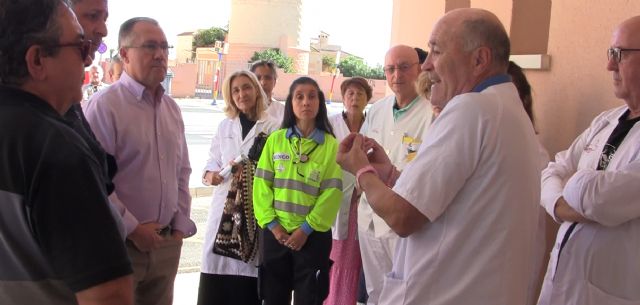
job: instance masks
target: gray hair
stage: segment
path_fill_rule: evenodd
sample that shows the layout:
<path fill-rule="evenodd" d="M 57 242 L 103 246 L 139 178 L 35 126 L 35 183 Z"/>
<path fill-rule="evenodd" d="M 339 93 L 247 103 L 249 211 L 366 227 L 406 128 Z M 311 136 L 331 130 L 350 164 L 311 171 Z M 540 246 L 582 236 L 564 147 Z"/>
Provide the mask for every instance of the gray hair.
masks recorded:
<path fill-rule="evenodd" d="M 262 67 L 261 66 L 269 68 L 271 70 L 273 78 L 277 79 L 276 65 L 275 64 L 272 60 L 260 60 L 253 63 L 252 64 L 250 69 L 251 73 L 252 71 L 254 74 L 258 67 Z"/>
<path fill-rule="evenodd" d="M 464 50 L 468 52 L 482 46 L 488 47 L 491 51 L 494 63 L 495 64 L 506 68 L 509 64 L 510 46 L 509 38 L 503 26 L 495 21 L 484 18 L 477 18 L 463 21 L 463 32 L 461 36 Z"/>
<path fill-rule="evenodd" d="M 32 45 L 40 45 L 44 56 L 55 56 L 60 49 L 55 47 L 62 34 L 62 27 L 58 19 L 58 11 L 61 5 L 70 6 L 69 0 L 0 0 L 0 48 L 0 84 L 11 86 L 22 86 L 30 76 L 25 59 L 26 52 Z"/>
<path fill-rule="evenodd" d="M 155 19 L 147 17 L 135 17 L 126 21 L 120 26 L 118 40 L 118 48 L 126 47 L 130 43 L 134 40 L 136 34 L 133 32 L 133 28 L 137 23 L 142 22 L 147 22 L 159 27 L 159 23 Z"/>

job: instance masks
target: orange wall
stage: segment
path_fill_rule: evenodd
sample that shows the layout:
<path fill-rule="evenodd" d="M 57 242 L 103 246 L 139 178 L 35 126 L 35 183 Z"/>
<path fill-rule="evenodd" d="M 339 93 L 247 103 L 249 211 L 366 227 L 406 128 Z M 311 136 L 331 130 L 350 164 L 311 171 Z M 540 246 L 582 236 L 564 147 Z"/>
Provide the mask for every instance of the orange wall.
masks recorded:
<path fill-rule="evenodd" d="M 610 72 L 606 71 L 606 50 L 609 46 L 612 29 L 623 20 L 640 12 L 640 1 L 616 0 L 602 1 L 563 0 L 544 3 L 545 8 L 537 12 L 543 20 L 550 4 L 550 20 L 548 25 L 532 22 L 528 27 L 532 32 L 549 26 L 547 33 L 530 33 L 537 40 L 543 39 L 548 34 L 546 52 L 551 58 L 551 66 L 549 70 L 526 70 L 534 91 L 534 109 L 537 120 L 536 124 L 544 146 L 553 154 L 568 147 L 575 137 L 584 130 L 599 112 L 624 103 L 614 97 Z M 463 1 L 441 0 L 426 1 L 422 0 L 394 0 L 391 45 L 401 43 L 425 47 L 433 25 L 443 13 L 448 4 Z M 519 10 L 532 5 L 532 0 L 470 0 L 470 6 L 484 8 L 494 11 L 507 24 L 506 29 L 522 20 L 512 18 L 514 13 L 517 18 Z M 534 47 L 522 43 L 528 36 L 527 29 L 520 26 L 512 28 L 513 41 L 516 45 L 514 50 L 544 53 L 545 43 L 538 41 Z"/>
<path fill-rule="evenodd" d="M 538 120 L 537 126 L 541 133 L 543 144 L 553 153 L 567 148 L 576 136 L 586 128 L 597 114 L 606 109 L 623 104 L 623 101 L 616 99 L 613 93 L 611 72 L 606 71 L 606 50 L 609 46 L 612 31 L 621 21 L 640 12 L 640 1 L 613 0 L 607 1 L 589 1 L 587 6 L 582 0 L 564 0 L 552 2 L 549 36 L 548 53 L 551 57 L 551 68 L 547 71 L 531 71 L 527 72 L 535 92 L 534 99 L 536 113 Z"/>
<path fill-rule="evenodd" d="M 171 85 L 171 94 L 174 98 L 191 97 L 195 96 L 195 89 L 197 74 L 197 65 L 194 63 L 190 63 L 186 64 L 179 64 L 176 66 L 171 68 L 174 74 Z"/>

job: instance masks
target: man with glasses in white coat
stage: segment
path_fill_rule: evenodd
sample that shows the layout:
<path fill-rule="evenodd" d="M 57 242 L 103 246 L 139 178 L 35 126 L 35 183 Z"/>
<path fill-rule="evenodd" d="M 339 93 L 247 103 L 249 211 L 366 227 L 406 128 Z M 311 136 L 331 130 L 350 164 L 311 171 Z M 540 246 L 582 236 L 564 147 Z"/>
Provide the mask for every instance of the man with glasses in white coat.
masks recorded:
<path fill-rule="evenodd" d="M 542 173 L 542 204 L 550 215 L 561 224 L 551 256 L 538 305 L 602 305 L 640 304 L 640 194 L 638 187 L 640 180 L 640 127 L 637 123 L 640 119 L 640 22 L 640 15 L 626 20 L 614 30 L 608 54 L 607 70 L 612 71 L 614 95 L 626 104 L 604 112 L 595 118 L 588 129 L 583 132 L 566 151 L 560 152 Z"/>
<path fill-rule="evenodd" d="M 432 118 L 429 102 L 417 93 L 415 86 L 420 70 L 419 58 L 415 48 L 404 45 L 398 45 L 389 49 L 385 57 L 385 63 L 384 70 L 387 83 L 393 94 L 375 102 L 367 114 L 362 129 L 364 135 L 375 140 L 383 146 L 392 162 L 397 168 L 402 169 L 414 158 L 421 143 L 422 135 L 429 126 Z M 362 196 L 358 209 L 358 233 L 363 267 L 368 295 L 368 304 L 377 304 L 382 287 L 384 277 L 391 269 L 395 245 L 399 237 L 396 233 L 391 230 L 384 220 L 374 213 L 368 203 L 366 196 Z"/>

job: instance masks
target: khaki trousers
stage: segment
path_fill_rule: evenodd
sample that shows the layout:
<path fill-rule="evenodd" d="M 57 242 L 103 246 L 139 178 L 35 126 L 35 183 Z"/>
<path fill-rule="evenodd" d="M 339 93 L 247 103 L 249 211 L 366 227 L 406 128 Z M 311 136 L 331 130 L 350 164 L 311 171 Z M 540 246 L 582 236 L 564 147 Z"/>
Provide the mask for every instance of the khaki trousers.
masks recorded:
<path fill-rule="evenodd" d="M 182 242 L 170 239 L 167 235 L 167 239 L 160 247 L 149 252 L 142 252 L 137 249 L 131 241 L 126 242 L 128 252 L 134 272 L 134 297 L 136 305 L 171 305 L 173 302 L 173 287 L 178 267 L 181 250 Z"/>

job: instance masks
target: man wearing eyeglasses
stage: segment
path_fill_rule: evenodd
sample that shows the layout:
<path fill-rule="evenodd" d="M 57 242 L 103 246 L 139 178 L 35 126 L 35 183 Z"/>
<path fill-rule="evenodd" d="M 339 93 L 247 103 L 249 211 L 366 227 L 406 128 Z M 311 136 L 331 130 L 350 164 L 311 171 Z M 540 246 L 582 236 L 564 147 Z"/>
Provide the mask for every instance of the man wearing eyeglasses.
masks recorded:
<path fill-rule="evenodd" d="M 561 305 L 640 304 L 640 191 L 640 124 L 640 71 L 640 15 L 626 20 L 614 30 L 608 54 L 607 70 L 612 72 L 614 95 L 624 101 L 625 105 L 604 112 L 595 118 L 590 127 L 581 134 L 566 151 L 560 152 L 542 173 L 542 204 L 550 215 L 561 225 L 551 256 L 538 305 Z"/>
<path fill-rule="evenodd" d="M 72 124 L 62 116 L 82 97 L 81 86 L 84 75 L 84 66 L 91 61 L 88 55 L 91 43 L 86 37 L 67 1 L 59 0 L 0 0 L 0 123 L 0 246 L 0 304 L 104 304 L 133 304 L 131 265 L 115 220 L 111 213 L 98 162 L 85 141 L 72 128 Z"/>
<path fill-rule="evenodd" d="M 114 178 L 115 190 L 109 198 L 118 209 L 123 220 L 127 237 L 127 249 L 133 265 L 136 304 L 152 304 L 156 305 L 171 304 L 173 296 L 173 283 L 177 270 L 183 238 L 195 234 L 196 228 L 190 217 L 191 198 L 189 193 L 188 182 L 191 171 L 180 109 L 174 100 L 166 94 L 161 84 L 166 75 L 169 46 L 163 31 L 153 18 L 137 17 L 126 21 L 121 25 L 118 40 L 120 57 L 124 65 L 124 72 L 119 81 L 92 96 L 85 109 L 87 119 L 97 138 L 107 153 L 115 156 L 118 171 Z"/>
<path fill-rule="evenodd" d="M 373 105 L 367 115 L 362 129 L 364 135 L 374 139 L 384 147 L 394 165 L 399 168 L 403 168 L 414 158 L 421 143 L 421 139 L 424 132 L 430 125 L 432 115 L 429 102 L 416 92 L 415 83 L 420 72 L 419 58 L 415 49 L 405 45 L 398 45 L 389 49 L 385 57 L 385 63 L 384 70 L 387 83 L 393 94 L 378 101 Z M 395 245 L 398 237 L 381 218 L 374 213 L 368 203 L 366 196 L 362 196 L 358 209 L 358 234 L 367 289 L 369 297 L 368 304 L 377 304 L 382 287 L 384 277 L 391 269 Z"/>

